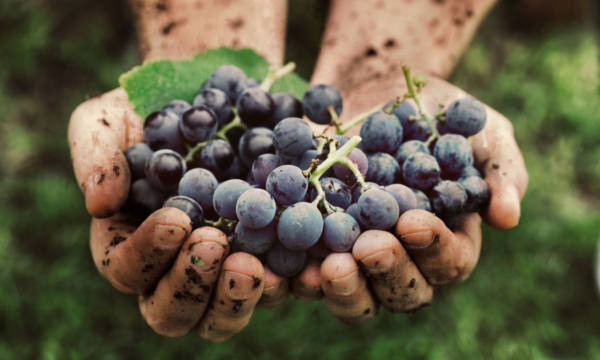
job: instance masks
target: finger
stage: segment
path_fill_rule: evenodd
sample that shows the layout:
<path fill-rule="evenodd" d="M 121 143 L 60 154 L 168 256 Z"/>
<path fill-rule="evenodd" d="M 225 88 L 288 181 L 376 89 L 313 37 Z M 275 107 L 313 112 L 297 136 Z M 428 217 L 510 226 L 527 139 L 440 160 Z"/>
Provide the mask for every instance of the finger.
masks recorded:
<path fill-rule="evenodd" d="M 121 207 L 127 198 L 130 182 L 130 171 L 123 152 L 129 145 L 143 140 L 142 129 L 142 123 L 139 117 L 135 114 L 124 90 L 119 88 L 103 95 L 89 100 L 77 107 L 71 116 L 68 132 L 68 136 L 72 161 L 76 178 L 84 195 L 88 212 L 94 217 L 103 218 L 115 214 Z"/>
<path fill-rule="evenodd" d="M 430 304 L 433 294 L 433 289 L 427 282 L 396 237 L 388 231 L 370 230 L 361 234 L 353 247 L 352 254 L 361 266 L 369 280 L 372 290 L 381 303 L 389 310 L 393 312 L 407 312 L 415 310 Z"/>
<path fill-rule="evenodd" d="M 195 229 L 183 244 L 172 267 L 159 281 L 152 295 L 145 297 L 140 297 L 140 309 L 149 326 L 157 333 L 166 336 L 181 336 L 189 332 L 199 321 L 205 310 L 218 277 L 222 263 L 228 252 L 229 248 L 227 237 L 222 231 L 212 227 L 204 227 Z"/>
<path fill-rule="evenodd" d="M 520 203 L 526 191 L 528 183 L 528 176 L 522 155 L 515 140 L 513 128 L 510 122 L 500 114 L 487 107 L 488 115 L 488 122 L 484 130 L 473 138 L 473 147 L 477 162 L 484 172 L 486 180 L 490 188 L 491 198 L 486 216 L 486 220 L 492 225 L 502 229 L 512 228 L 518 224 L 520 216 Z"/>
<path fill-rule="evenodd" d="M 396 233 L 420 271 L 431 285 L 441 285 L 465 280 L 475 266 L 479 257 L 481 242 L 481 218 L 475 213 L 462 215 L 458 220 L 457 230 L 454 234 L 447 228 L 443 221 L 430 212 L 423 210 L 409 210 L 400 217 L 396 226 Z"/>
<path fill-rule="evenodd" d="M 200 322 L 198 328 L 199 335 L 203 338 L 215 342 L 224 341 L 243 329 L 249 322 L 255 307 L 263 292 L 265 273 L 261 262 L 255 257 L 247 253 L 239 252 L 231 255 L 225 260 L 221 274 L 216 287 L 214 298 L 206 313 Z"/>
<path fill-rule="evenodd" d="M 91 228 L 90 245 L 94 261 L 100 273 L 111 282 L 114 287 L 123 292 L 142 295 L 149 292 L 166 271 L 177 254 L 181 245 L 191 231 L 191 223 L 189 217 L 181 210 L 174 208 L 163 208 L 156 211 L 145 220 L 133 234 L 126 236 L 126 231 L 131 231 L 131 226 L 124 223 L 122 217 L 116 216 L 106 219 L 93 218 Z"/>
<path fill-rule="evenodd" d="M 268 308 L 274 307 L 286 301 L 289 296 L 290 292 L 289 280 L 286 278 L 278 275 L 271 271 L 268 267 L 264 266 L 265 276 L 265 283 L 263 293 L 257 306 Z"/>
<path fill-rule="evenodd" d="M 367 287 L 366 279 L 359 270 L 358 265 L 350 253 L 332 253 L 323 261 L 320 272 L 321 280 L 321 284 L 325 297 L 327 306 L 331 313 L 343 321 L 350 324 L 356 324 L 361 323 L 373 317 L 376 313 L 377 309 L 377 305 L 374 298 Z"/>
<path fill-rule="evenodd" d="M 292 278 L 291 285 L 292 292 L 296 298 L 307 300 L 319 299 L 323 297 L 323 293 L 321 288 L 320 273 L 320 260 L 309 258 L 304 268 L 301 273 Z"/>

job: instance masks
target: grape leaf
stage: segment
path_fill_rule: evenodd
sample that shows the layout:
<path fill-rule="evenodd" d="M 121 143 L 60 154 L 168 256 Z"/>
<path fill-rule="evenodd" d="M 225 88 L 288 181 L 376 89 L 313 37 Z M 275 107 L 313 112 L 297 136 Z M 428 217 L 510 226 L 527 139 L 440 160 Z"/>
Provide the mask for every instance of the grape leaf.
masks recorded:
<path fill-rule="evenodd" d="M 126 90 L 129 100 L 134 106 L 135 111 L 143 118 L 152 112 L 156 111 L 174 99 L 181 99 L 191 102 L 203 83 L 218 66 L 226 64 L 236 65 L 246 72 L 248 77 L 262 81 L 269 68 L 269 63 L 262 57 L 250 49 L 235 50 L 228 48 L 220 48 L 200 53 L 188 60 L 164 60 L 150 61 L 135 67 L 120 76 L 119 83 Z M 291 73 L 278 80 L 271 88 L 271 92 L 288 92 L 301 99 L 309 84 L 295 73 Z"/>

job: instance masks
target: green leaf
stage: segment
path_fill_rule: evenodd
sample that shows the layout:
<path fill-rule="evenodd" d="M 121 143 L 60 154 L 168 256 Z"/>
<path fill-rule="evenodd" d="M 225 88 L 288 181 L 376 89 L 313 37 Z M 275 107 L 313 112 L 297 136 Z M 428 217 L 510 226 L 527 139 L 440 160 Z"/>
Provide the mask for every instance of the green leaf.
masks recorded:
<path fill-rule="evenodd" d="M 120 76 L 119 80 L 120 84 L 126 91 L 130 101 L 134 106 L 135 111 L 143 118 L 152 112 L 156 111 L 174 99 L 181 99 L 191 102 L 203 83 L 219 65 L 230 64 L 240 67 L 249 77 L 262 81 L 269 68 L 269 63 L 262 57 L 249 49 L 236 50 L 228 48 L 220 48 L 200 53 L 189 60 L 166 60 L 150 61 L 134 68 Z M 309 84 L 297 74 L 293 73 L 287 75 L 275 83 L 270 92 L 289 92 L 301 99 Z"/>

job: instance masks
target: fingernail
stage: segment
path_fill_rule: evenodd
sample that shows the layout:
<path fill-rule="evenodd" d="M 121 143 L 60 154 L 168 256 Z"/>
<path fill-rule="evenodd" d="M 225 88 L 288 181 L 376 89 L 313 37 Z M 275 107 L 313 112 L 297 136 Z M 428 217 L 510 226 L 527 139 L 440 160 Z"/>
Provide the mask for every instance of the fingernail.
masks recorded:
<path fill-rule="evenodd" d="M 358 273 L 359 272 L 355 271 L 343 277 L 330 280 L 329 282 L 331 285 L 331 292 L 335 293 L 336 295 L 340 295 L 344 296 L 352 294 L 359 286 L 359 280 Z"/>
<path fill-rule="evenodd" d="M 494 225 L 504 229 L 508 229 L 518 225 L 520 217 L 520 198 L 516 187 L 512 186 L 508 186 L 500 191 L 498 194 L 493 194 L 488 212 L 488 218 L 492 220 Z"/>
<path fill-rule="evenodd" d="M 209 270 L 214 270 L 214 267 L 219 266 L 226 250 L 221 245 L 211 241 L 206 241 L 205 242 L 193 243 L 190 245 L 191 247 L 190 255 L 191 253 L 190 261 L 197 269 L 202 270 L 211 269 Z"/>
<path fill-rule="evenodd" d="M 157 245 L 161 245 L 164 247 L 171 248 L 176 246 L 180 246 L 183 240 L 187 235 L 187 231 L 179 226 L 171 225 L 156 225 L 154 232 L 158 239 Z"/>
<path fill-rule="evenodd" d="M 368 256 L 361 260 L 362 265 L 366 267 L 368 271 L 372 273 L 376 273 L 387 272 L 391 270 L 394 263 L 395 258 L 393 252 L 390 250 L 383 250 Z"/>
<path fill-rule="evenodd" d="M 255 288 L 255 280 L 251 277 L 237 272 L 229 271 L 225 271 L 224 276 L 224 285 L 231 297 L 235 299 L 246 298 L 248 297 L 250 292 Z"/>
<path fill-rule="evenodd" d="M 402 234 L 401 240 L 407 247 L 417 249 L 421 249 L 426 248 L 431 245 L 434 240 L 433 232 L 430 229 L 425 231 L 421 231 L 407 234 Z"/>

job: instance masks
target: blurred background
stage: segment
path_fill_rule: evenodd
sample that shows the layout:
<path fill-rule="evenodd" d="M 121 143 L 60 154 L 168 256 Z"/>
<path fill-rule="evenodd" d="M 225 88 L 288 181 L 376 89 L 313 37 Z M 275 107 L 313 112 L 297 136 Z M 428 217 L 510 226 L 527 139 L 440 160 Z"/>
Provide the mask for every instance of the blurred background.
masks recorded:
<path fill-rule="evenodd" d="M 600 232 L 600 78 L 598 28 L 593 15 L 600 7 L 588 0 L 553 1 L 539 0 L 504 1 L 492 11 L 450 80 L 511 118 L 530 173 L 530 186 L 524 201 L 520 226 L 507 232 L 485 227 L 480 266 L 465 283 L 436 291 L 433 306 L 411 315 L 392 315 L 383 309 L 373 321 L 352 328 L 331 317 L 323 302 L 305 302 L 292 299 L 272 310 L 258 309 L 249 326 L 227 343 L 211 344 L 193 335 L 171 340 L 154 334 L 139 315 L 136 299 L 113 290 L 96 272 L 88 248 L 89 219 L 72 173 L 66 137 L 67 121 L 73 108 L 86 98 L 116 87 L 118 75 L 139 62 L 131 13 L 125 1 L 7 0 L 0 1 L 0 359 L 157 359 L 180 358 L 236 359 L 336 358 L 363 359 L 431 359 L 600 358 L 600 304 L 594 277 L 594 255 Z M 300 74 L 308 78 L 316 57 L 329 1 L 290 0 L 287 57 L 298 62 Z"/>

